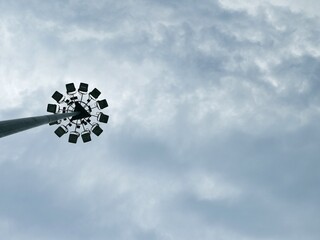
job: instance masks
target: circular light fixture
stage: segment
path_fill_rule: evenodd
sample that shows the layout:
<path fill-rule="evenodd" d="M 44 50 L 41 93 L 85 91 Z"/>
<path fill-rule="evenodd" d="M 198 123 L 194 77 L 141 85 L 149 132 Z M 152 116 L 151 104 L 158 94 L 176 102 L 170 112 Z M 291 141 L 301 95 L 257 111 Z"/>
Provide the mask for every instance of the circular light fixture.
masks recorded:
<path fill-rule="evenodd" d="M 74 116 L 50 123 L 50 125 L 60 125 L 55 131 L 55 133 L 59 138 L 70 131 L 68 141 L 75 144 L 80 136 L 84 143 L 91 141 L 91 132 L 97 136 L 99 136 L 103 131 L 99 123 L 108 123 L 109 116 L 100 111 L 108 107 L 108 103 L 106 99 L 98 99 L 101 93 L 96 87 L 92 91 L 88 92 L 88 84 L 81 82 L 77 90 L 73 82 L 66 85 L 66 96 L 56 90 L 52 97 L 56 102 L 56 104 L 48 104 L 47 111 L 54 114 L 65 113 L 78 112 L 78 114 Z"/>

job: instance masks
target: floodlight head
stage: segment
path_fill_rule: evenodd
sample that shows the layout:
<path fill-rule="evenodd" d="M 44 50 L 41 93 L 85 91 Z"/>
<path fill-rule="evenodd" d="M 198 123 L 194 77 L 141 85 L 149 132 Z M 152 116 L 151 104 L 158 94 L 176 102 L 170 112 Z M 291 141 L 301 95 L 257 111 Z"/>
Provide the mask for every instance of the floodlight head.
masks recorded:
<path fill-rule="evenodd" d="M 59 127 L 55 130 L 55 134 L 59 137 L 60 137 L 69 131 L 68 130 L 65 126 L 61 126 Z"/>
<path fill-rule="evenodd" d="M 89 94 L 91 98 L 96 99 L 100 96 L 101 92 L 96 88 L 94 88 Z"/>
<path fill-rule="evenodd" d="M 68 138 L 68 142 L 76 144 L 80 135 L 84 143 L 91 141 L 91 132 L 96 136 L 100 136 L 103 131 L 99 124 L 91 121 L 91 117 L 97 117 L 97 121 L 104 123 L 108 123 L 109 116 L 99 111 L 108 107 L 108 103 L 106 99 L 99 100 L 98 97 L 100 96 L 101 92 L 96 88 L 90 91 L 87 83 L 82 83 L 81 81 L 77 90 L 74 83 L 70 83 L 66 84 L 66 98 L 64 95 L 57 91 L 51 97 L 59 104 L 48 104 L 47 111 L 59 115 L 64 114 L 68 114 L 67 117 L 62 120 L 50 122 L 49 124 L 54 125 L 56 124 L 61 125 L 55 130 L 55 134 L 59 137 L 64 136 L 70 129 L 70 133 Z"/>
<path fill-rule="evenodd" d="M 57 120 L 57 121 L 50 122 L 49 124 L 50 126 L 53 125 L 57 125 L 61 123 L 61 120 Z"/>
<path fill-rule="evenodd" d="M 74 85 L 74 83 L 69 83 L 67 84 L 66 85 L 66 90 L 68 95 L 72 95 L 76 93 L 76 89 Z"/>
<path fill-rule="evenodd" d="M 70 132 L 68 141 L 71 143 L 72 143 L 76 144 L 78 139 L 80 135 L 78 132 L 74 131 Z"/>
<path fill-rule="evenodd" d="M 86 130 L 82 132 L 81 135 L 82 139 L 84 143 L 91 141 L 91 135 L 89 130 Z"/>
<path fill-rule="evenodd" d="M 99 122 L 106 123 L 108 122 L 109 116 L 104 114 L 101 112 L 100 112 L 97 117 L 97 119 Z"/>
<path fill-rule="evenodd" d="M 64 97 L 60 92 L 56 91 L 55 92 L 52 96 L 53 99 L 58 103 L 60 103 L 64 101 Z"/>
<path fill-rule="evenodd" d="M 58 112 L 59 108 L 60 107 L 55 104 L 48 104 L 47 108 L 47 112 L 56 113 Z"/>
<path fill-rule="evenodd" d="M 97 101 L 97 106 L 99 110 L 103 109 L 109 106 L 108 105 L 108 104 L 106 99 L 102 99 L 104 100 Z"/>
<path fill-rule="evenodd" d="M 97 123 L 93 125 L 91 129 L 92 132 L 97 136 L 99 136 L 103 131 L 101 127 L 100 128 L 99 123 L 98 125 Z"/>
<path fill-rule="evenodd" d="M 88 90 L 88 84 L 84 83 L 80 83 L 79 90 L 78 88 L 79 93 L 83 94 L 87 94 Z"/>

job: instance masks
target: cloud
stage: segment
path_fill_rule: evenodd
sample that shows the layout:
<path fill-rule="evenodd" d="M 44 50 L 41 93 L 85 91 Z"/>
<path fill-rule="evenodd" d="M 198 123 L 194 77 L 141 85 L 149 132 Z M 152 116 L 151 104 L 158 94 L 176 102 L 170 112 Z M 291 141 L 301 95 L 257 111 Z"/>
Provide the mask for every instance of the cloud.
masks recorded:
<path fill-rule="evenodd" d="M 308 10 L 302 8 L 298 2 L 265 3 L 261 1 L 253 4 L 225 1 L 206 1 L 196 4 L 192 1 L 175 2 L 169 1 L 90 1 L 57 1 L 51 2 L 35 1 L 25 4 L 16 1 L 9 3 L 1 3 L 0 32 L 0 78 L 2 89 L 1 119 L 45 114 L 45 108 L 55 90 L 63 92 L 65 82 L 87 82 L 91 88 L 97 87 L 108 100 L 110 120 L 101 136 L 88 144 L 67 145 L 67 138 L 58 139 L 53 133 L 54 127 L 46 126 L 1 139 L 0 178 L 0 230 L 7 239 L 142 239 L 302 239 L 319 239 L 318 203 L 320 194 L 316 185 L 319 180 L 317 171 L 319 142 L 317 80 L 319 58 L 317 20 L 310 11 L 316 7 L 310 0 Z"/>

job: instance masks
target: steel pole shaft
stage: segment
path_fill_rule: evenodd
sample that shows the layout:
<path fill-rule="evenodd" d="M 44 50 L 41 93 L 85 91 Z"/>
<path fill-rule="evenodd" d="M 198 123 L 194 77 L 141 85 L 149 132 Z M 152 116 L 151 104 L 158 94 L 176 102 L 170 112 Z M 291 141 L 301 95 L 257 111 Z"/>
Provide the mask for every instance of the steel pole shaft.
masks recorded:
<path fill-rule="evenodd" d="M 10 120 L 0 121 L 0 138 L 13 134 L 30 129 L 36 127 L 56 121 L 62 119 L 78 115 L 80 113 L 78 112 L 73 112 L 71 113 L 53 114 L 33 117 L 23 118 Z"/>

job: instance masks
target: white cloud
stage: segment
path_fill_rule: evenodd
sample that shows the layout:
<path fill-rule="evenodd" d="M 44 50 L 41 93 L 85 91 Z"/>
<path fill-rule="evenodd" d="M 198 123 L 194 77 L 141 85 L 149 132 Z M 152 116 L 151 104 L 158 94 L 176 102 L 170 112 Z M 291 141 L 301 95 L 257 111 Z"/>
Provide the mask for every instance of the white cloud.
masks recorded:
<path fill-rule="evenodd" d="M 198 173 L 191 177 L 190 184 L 195 191 L 197 198 L 198 196 L 200 200 L 215 201 L 233 201 L 237 200 L 237 199 L 241 193 L 241 190 L 239 186 L 233 186 L 229 184 L 224 180 L 218 179 L 217 176 L 219 174 L 213 174 L 211 173 L 210 175 L 203 173 Z"/>
<path fill-rule="evenodd" d="M 271 0 L 265 1 L 267 0 L 260 0 L 256 1 L 252 0 L 246 1 L 245 2 L 240 0 L 219 0 L 219 1 L 222 5 L 223 6 L 233 9 L 238 10 L 245 10 L 252 14 L 255 14 L 257 10 L 260 6 L 264 7 L 271 4 L 278 7 L 281 7 L 289 9 L 292 11 L 301 13 L 313 17 L 319 17 L 319 13 L 317 10 L 318 5 L 319 7 L 319 2 L 315 0 L 307 0 L 303 2 L 302 2 L 298 0 Z"/>
<path fill-rule="evenodd" d="M 108 101 L 110 120 L 101 136 L 88 144 L 68 145 L 66 138 L 58 139 L 53 133 L 54 127 L 44 127 L 1 139 L 0 186 L 3 196 L 0 200 L 0 228 L 5 234 L 16 233 L 10 239 L 71 239 L 158 239 L 297 239 L 301 236 L 308 240 L 319 239 L 317 211 L 320 194 L 316 185 L 318 181 L 319 101 L 318 93 L 319 57 L 317 18 L 313 18 L 317 3 L 308 0 L 304 8 L 299 2 L 230 1 L 223 0 L 198 2 L 146 1 L 96 1 L 88 3 L 84 1 L 33 2 L 28 4 L 2 3 L 0 22 L 0 81 L 2 89 L 1 119 L 43 114 L 54 90 L 63 91 L 66 82 L 88 82 L 90 86 L 99 88 Z"/>

